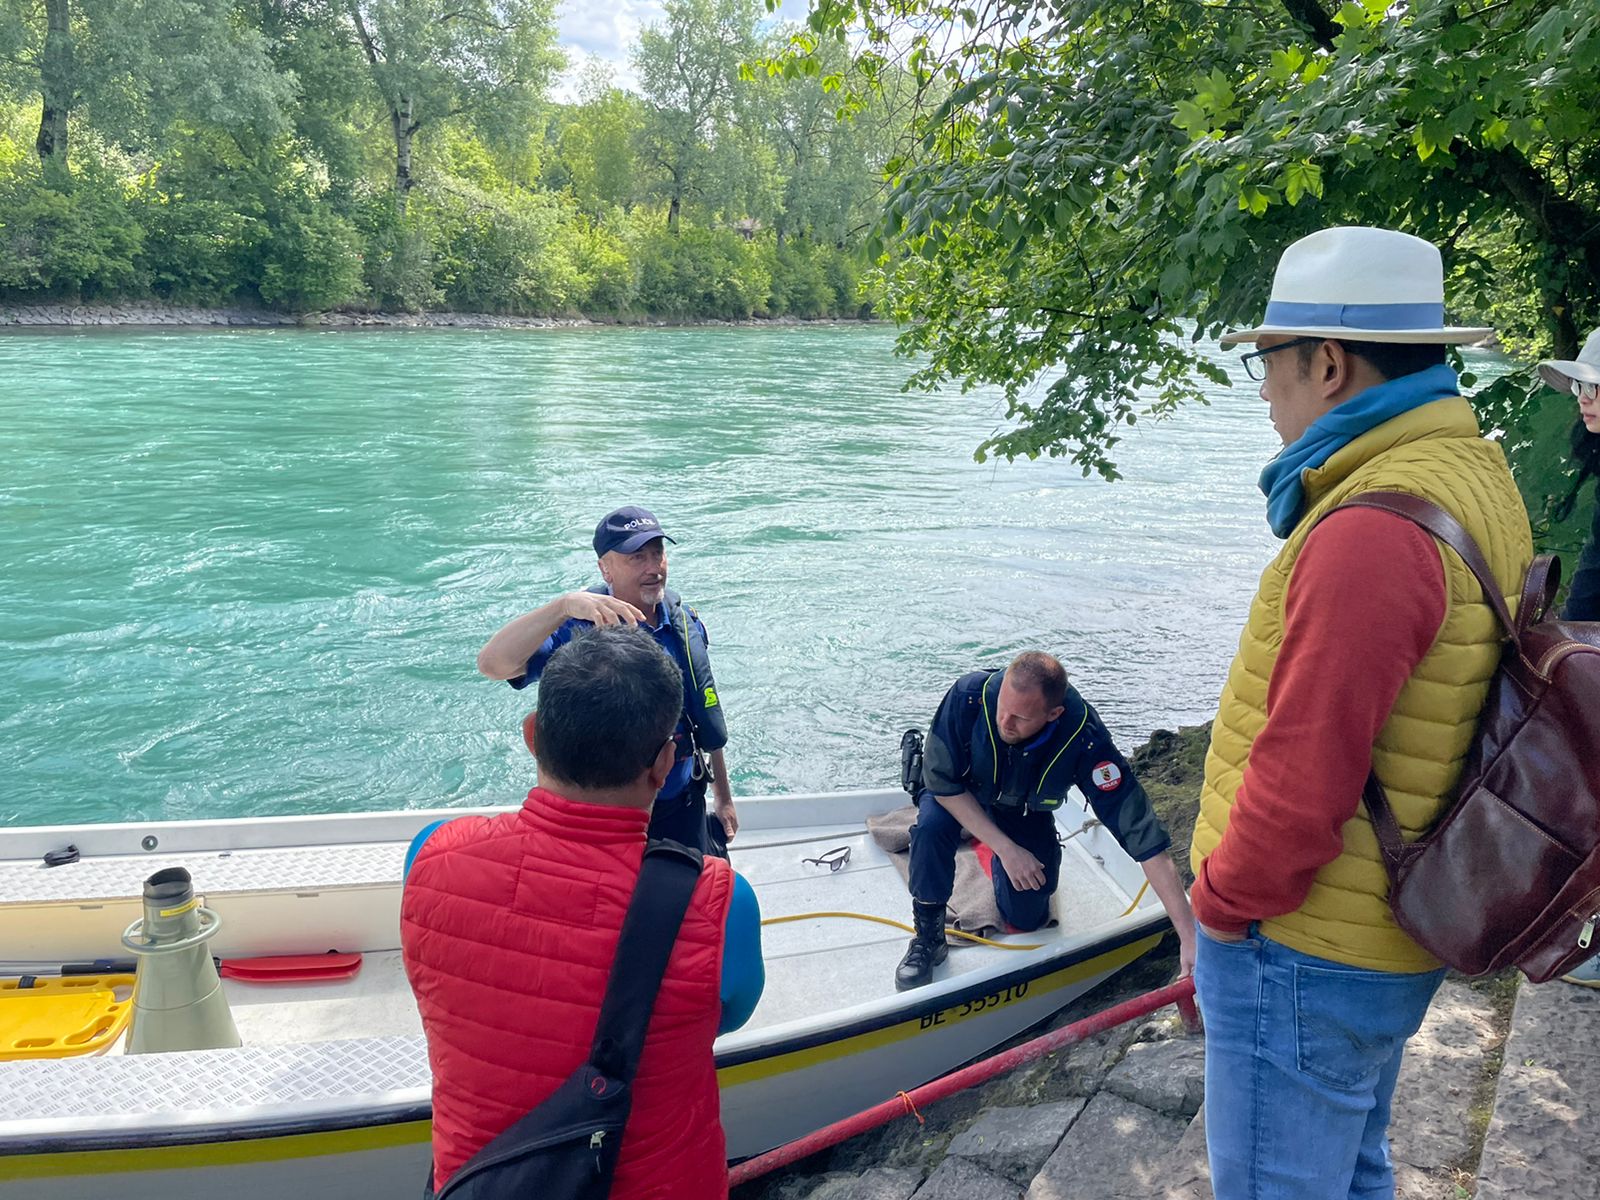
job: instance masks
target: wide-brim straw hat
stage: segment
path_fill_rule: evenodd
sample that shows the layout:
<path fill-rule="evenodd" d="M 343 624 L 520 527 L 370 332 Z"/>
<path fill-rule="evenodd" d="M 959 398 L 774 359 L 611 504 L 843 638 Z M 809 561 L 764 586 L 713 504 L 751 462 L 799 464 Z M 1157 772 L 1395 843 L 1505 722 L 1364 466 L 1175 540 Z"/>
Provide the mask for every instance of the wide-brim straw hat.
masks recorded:
<path fill-rule="evenodd" d="M 1255 328 L 1226 334 L 1220 341 L 1223 346 L 1256 341 L 1267 335 L 1305 336 L 1373 342 L 1434 344 L 1477 343 L 1494 332 L 1491 328 L 1445 326 L 1443 264 L 1439 249 L 1424 239 L 1393 230 L 1356 226 L 1321 229 L 1286 248 L 1279 262 L 1263 323 Z"/>
<path fill-rule="evenodd" d="M 1573 382 L 1600 384 L 1600 329 L 1596 329 L 1587 339 L 1577 358 L 1573 360 L 1543 360 L 1538 365 L 1539 373 L 1548 386 L 1558 391 L 1568 392 Z"/>

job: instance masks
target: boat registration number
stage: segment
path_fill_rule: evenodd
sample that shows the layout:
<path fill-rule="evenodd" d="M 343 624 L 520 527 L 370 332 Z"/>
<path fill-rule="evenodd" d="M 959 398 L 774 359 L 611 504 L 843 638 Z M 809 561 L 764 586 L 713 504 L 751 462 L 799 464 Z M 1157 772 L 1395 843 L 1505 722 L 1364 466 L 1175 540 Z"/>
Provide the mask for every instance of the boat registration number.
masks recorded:
<path fill-rule="evenodd" d="M 987 1010 L 997 1008 L 1021 999 L 1028 993 L 1029 983 L 1024 981 L 998 992 L 974 998 L 947 1009 L 923 1015 L 920 1024 L 921 1029 L 926 1029 L 977 1014 Z"/>

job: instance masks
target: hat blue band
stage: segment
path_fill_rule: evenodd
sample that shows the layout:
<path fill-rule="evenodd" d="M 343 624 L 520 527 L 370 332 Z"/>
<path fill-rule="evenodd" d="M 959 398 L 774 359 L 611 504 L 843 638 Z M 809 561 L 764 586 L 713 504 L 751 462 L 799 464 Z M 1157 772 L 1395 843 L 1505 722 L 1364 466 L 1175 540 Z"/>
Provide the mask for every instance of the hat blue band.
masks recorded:
<path fill-rule="evenodd" d="M 1440 329 L 1444 327 L 1444 307 L 1442 303 L 1371 304 L 1344 305 L 1333 303 L 1310 303 L 1271 301 L 1267 306 L 1264 325 L 1284 327 L 1345 328 L 1356 330 L 1379 330 L 1390 331 Z"/>

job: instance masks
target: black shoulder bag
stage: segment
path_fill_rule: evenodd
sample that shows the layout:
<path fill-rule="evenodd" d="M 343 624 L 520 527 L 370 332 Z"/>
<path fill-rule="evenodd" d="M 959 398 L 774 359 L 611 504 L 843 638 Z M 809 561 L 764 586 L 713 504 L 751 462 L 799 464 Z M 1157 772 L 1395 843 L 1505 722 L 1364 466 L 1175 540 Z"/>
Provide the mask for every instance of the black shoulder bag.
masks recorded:
<path fill-rule="evenodd" d="M 544 1200 L 605 1200 L 609 1195 L 632 1102 L 631 1085 L 638 1066 L 655 1000 L 676 938 L 703 865 L 701 853 L 666 839 L 649 843 L 622 928 L 588 1059 L 555 1092 L 483 1147 L 454 1174 L 436 1196 L 430 1178 L 424 1200 L 500 1200 L 512 1196 L 537 1196 Z"/>

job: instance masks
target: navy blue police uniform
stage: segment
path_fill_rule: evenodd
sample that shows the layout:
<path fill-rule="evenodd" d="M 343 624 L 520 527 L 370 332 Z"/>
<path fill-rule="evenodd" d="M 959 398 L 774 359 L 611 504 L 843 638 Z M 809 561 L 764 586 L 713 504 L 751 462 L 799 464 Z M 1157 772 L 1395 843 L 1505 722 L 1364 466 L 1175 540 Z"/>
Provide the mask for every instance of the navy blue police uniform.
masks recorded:
<path fill-rule="evenodd" d="M 722 749 L 727 743 L 727 727 L 709 661 L 709 640 L 703 621 L 668 588 L 650 621 L 642 625 L 673 659 L 683 676 L 685 704 L 674 733 L 675 757 L 674 767 L 655 798 L 649 829 L 650 838 L 667 838 L 706 852 L 705 766 L 699 755 Z M 506 681 L 517 690 L 536 682 L 555 650 L 593 626 L 589 621 L 568 618 L 538 648 L 528 660 L 524 673 Z M 605 585 L 587 589 L 598 594 L 611 594 Z"/>
<path fill-rule="evenodd" d="M 1054 812 L 1066 801 L 1069 787 L 1076 785 L 1099 819 L 1134 860 L 1142 862 L 1168 850 L 1171 840 L 1125 758 L 1116 748 L 1096 711 L 1069 685 L 1061 714 L 1024 745 L 1007 745 L 1001 737 L 997 721 L 997 700 L 1005 670 L 982 670 L 961 677 L 943 698 L 926 740 L 922 788 L 917 797 L 918 818 L 911 831 L 910 891 L 918 902 L 945 904 L 951 896 L 962 825 L 936 798 L 971 793 L 1002 832 L 1037 858 L 1045 871 L 1045 886 L 1036 890 L 1016 890 L 997 857 L 991 868 L 994 893 L 1001 916 L 1017 930 L 1035 930 L 1048 921 L 1050 898 L 1058 884 L 1061 852 Z"/>

